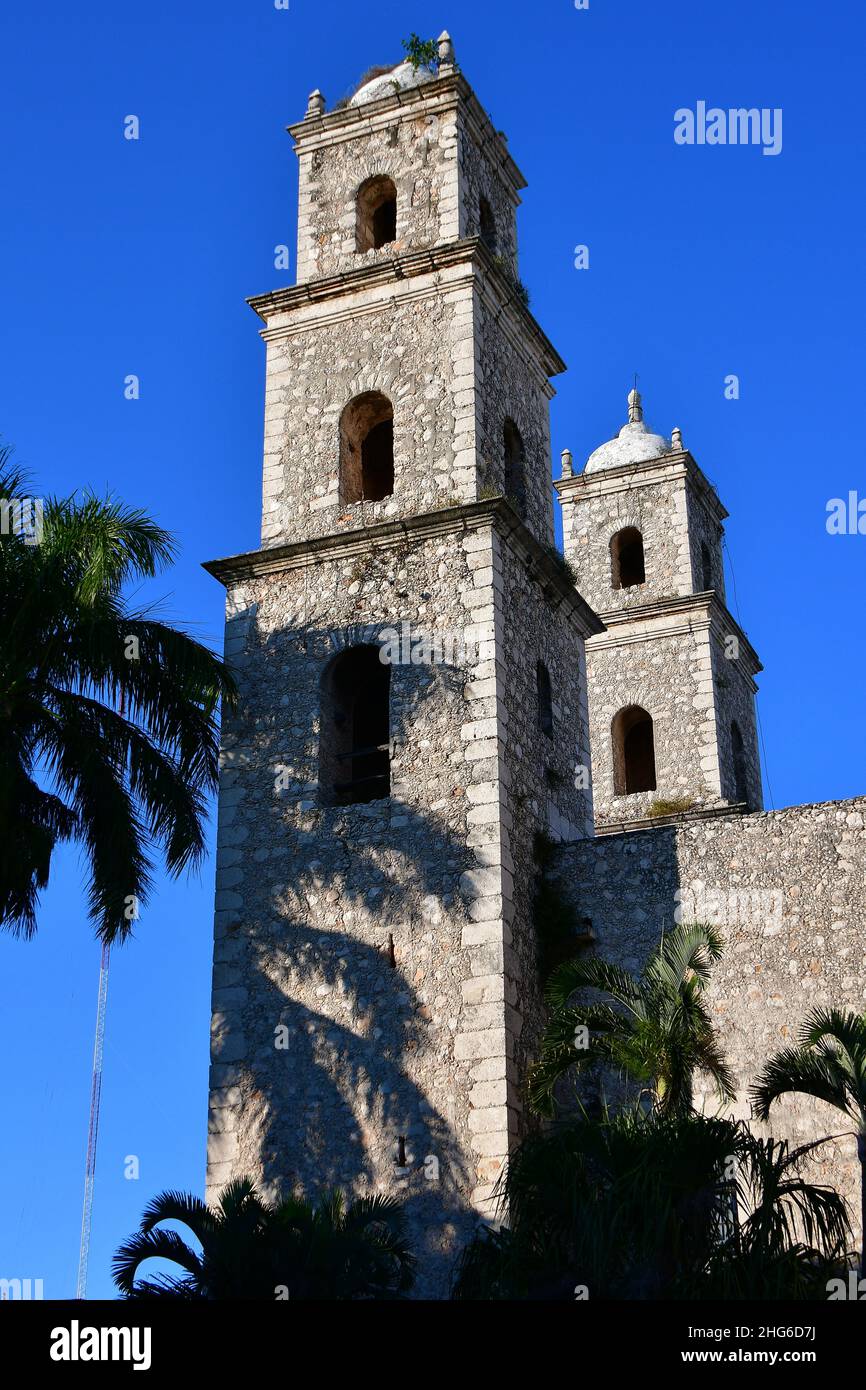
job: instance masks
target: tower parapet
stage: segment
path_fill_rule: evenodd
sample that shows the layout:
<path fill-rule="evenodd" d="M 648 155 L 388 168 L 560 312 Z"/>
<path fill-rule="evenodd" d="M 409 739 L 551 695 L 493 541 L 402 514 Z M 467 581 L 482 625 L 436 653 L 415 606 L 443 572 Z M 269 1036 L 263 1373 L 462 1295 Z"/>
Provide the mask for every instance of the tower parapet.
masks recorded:
<path fill-rule="evenodd" d="M 606 629 L 587 643 L 594 804 L 597 828 L 639 822 L 665 801 L 696 811 L 738 805 L 754 811 L 763 806 L 754 696 L 760 663 L 747 637 L 726 607 L 722 550 L 723 523 L 728 514 L 676 429 L 670 438 L 651 432 L 644 421 L 641 397 L 635 389 L 628 397 L 628 420 L 615 437 L 594 451 L 579 475 L 570 466 L 556 485 L 562 507 L 565 554 L 574 568 L 578 590 L 597 611 Z"/>

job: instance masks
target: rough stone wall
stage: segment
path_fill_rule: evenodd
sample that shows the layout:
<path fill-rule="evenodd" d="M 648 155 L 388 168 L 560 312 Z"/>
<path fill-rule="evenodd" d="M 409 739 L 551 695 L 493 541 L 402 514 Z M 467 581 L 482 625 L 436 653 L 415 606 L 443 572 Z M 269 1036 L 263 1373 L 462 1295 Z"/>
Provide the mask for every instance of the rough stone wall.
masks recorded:
<path fill-rule="evenodd" d="M 226 653 L 239 675 L 240 712 L 225 717 L 218 839 L 208 1194 L 211 1199 L 231 1176 L 248 1173 L 269 1191 L 300 1186 L 310 1194 L 338 1185 L 350 1192 L 393 1191 L 403 1194 L 424 1268 L 419 1292 L 442 1295 L 476 1209 L 483 1210 L 516 1130 L 516 1043 L 521 1034 L 520 996 L 534 988 L 521 974 L 530 954 L 522 905 L 516 910 L 509 834 L 511 785 L 539 786 L 527 770 L 534 754 L 510 702 L 524 652 L 502 605 L 503 545 L 491 521 L 466 526 L 456 512 L 437 527 L 364 541 L 339 537 L 313 560 L 303 545 L 275 570 L 230 583 Z M 350 808 L 318 804 L 319 694 L 323 670 L 344 645 L 380 641 L 407 621 L 411 632 L 430 629 L 483 640 L 442 664 L 396 664 L 391 668 L 391 798 Z M 563 624 L 552 669 L 570 700 L 579 666 L 579 638 Z M 562 798 L 571 826 L 586 827 L 592 818 L 585 791 Z M 584 757 L 578 734 L 571 731 L 570 748 Z M 524 619 L 533 603 L 527 591 L 520 602 Z M 571 757 L 567 739 L 558 756 L 564 767 Z M 524 835 L 516 855 L 523 873 Z M 407 1157 L 397 1165 L 401 1136 Z"/>
<path fill-rule="evenodd" d="M 597 483 L 593 477 L 587 490 L 563 493 L 563 530 L 565 555 L 575 568 L 577 589 L 598 613 L 640 605 L 652 600 L 693 593 L 685 483 L 682 478 L 666 478 L 641 466 L 640 471 L 617 469 L 617 478 Z M 612 582 L 610 543 L 615 533 L 627 527 L 636 527 L 643 536 L 646 582 L 626 589 L 614 589 Z"/>
<path fill-rule="evenodd" d="M 262 543 L 268 545 L 360 527 L 379 520 L 440 508 L 454 498 L 469 500 L 476 496 L 474 347 L 471 280 L 453 270 L 450 285 L 422 275 L 392 292 L 374 288 L 274 317 L 269 321 L 266 387 Z M 395 493 L 381 501 L 343 505 L 340 498 L 340 415 L 355 395 L 374 390 L 387 395 L 394 408 Z"/>
<path fill-rule="evenodd" d="M 643 817 L 657 798 L 689 798 L 699 805 L 717 804 L 721 796 L 718 741 L 711 647 L 706 631 L 695 631 L 686 620 L 673 625 L 668 621 L 640 620 L 627 632 L 590 638 L 587 649 L 592 755 L 593 797 L 597 824 Z M 611 724 L 618 711 L 630 705 L 641 705 L 653 718 L 656 773 L 656 791 L 616 795 Z"/>
<path fill-rule="evenodd" d="M 587 778 L 590 758 L 584 644 L 576 628 L 560 607 L 560 596 L 545 588 L 522 554 L 509 543 L 497 545 L 502 586 L 497 588 L 503 638 L 499 655 L 501 730 L 507 800 L 502 814 L 508 835 L 508 867 L 512 877 L 511 932 L 509 943 L 516 957 L 513 982 L 515 1006 L 522 1025 L 514 1040 L 515 1077 L 524 1078 L 528 1059 L 534 1056 L 543 1017 L 537 966 L 537 938 L 533 903 L 538 871 L 534 839 L 539 832 L 556 841 L 593 835 L 592 801 Z M 545 665 L 551 679 L 553 730 L 549 737 L 540 726 L 536 670 L 539 660 Z M 522 1108 L 518 1097 L 515 1106 L 519 1117 Z M 522 1132 L 519 1118 L 515 1132 Z"/>
<path fill-rule="evenodd" d="M 296 127 L 299 161 L 298 282 L 349 270 L 381 260 L 388 261 L 404 250 L 430 246 L 458 236 L 457 141 L 457 98 L 446 104 L 421 94 L 403 105 L 380 101 L 352 112 L 349 138 L 339 112 L 323 125 L 332 132 L 321 144 L 313 128 Z M 397 240 L 381 248 L 358 253 L 356 238 L 356 198 L 360 185 L 375 175 L 389 175 L 397 189 Z"/>
<path fill-rule="evenodd" d="M 795 1042 L 803 1016 L 815 1006 L 866 1010 L 866 797 L 845 801 L 793 807 L 778 811 L 633 832 L 562 847 L 558 854 L 558 881 L 582 915 L 592 918 L 598 954 L 636 972 L 674 919 L 715 921 L 727 941 L 725 956 L 714 970 L 708 994 L 709 1004 L 728 1061 L 736 1073 L 738 1096 L 732 1114 L 750 1120 L 749 1086 L 772 1053 Z M 774 1107 L 768 1131 L 795 1144 L 845 1133 L 851 1122 L 834 1110 L 804 1097 L 791 1097 Z M 848 1136 L 818 1151 L 814 1174 L 839 1188 L 849 1201 L 855 1230 L 859 1229 L 859 1185 L 854 1140 Z M 706 1109 L 715 1109 L 714 1092 L 701 1091 Z"/>
<path fill-rule="evenodd" d="M 503 156 L 507 158 L 507 151 L 503 138 L 489 126 L 481 132 L 464 119 L 458 126 L 459 203 L 460 235 L 466 237 L 481 236 L 480 214 L 481 198 L 486 198 L 492 212 L 495 228 L 495 254 L 501 258 L 504 269 L 513 277 L 518 276 L 518 253 L 516 215 L 518 197 L 511 183 L 502 173 Z"/>
<path fill-rule="evenodd" d="M 503 317 L 501 300 L 488 285 L 481 283 L 475 294 L 476 390 L 476 441 L 480 487 L 490 486 L 503 493 L 507 491 L 504 440 L 505 418 L 510 418 L 519 430 L 524 446 L 525 523 L 542 544 L 552 545 L 554 540 L 549 421 L 549 402 L 553 392 L 525 337 L 512 321 Z"/>
<path fill-rule="evenodd" d="M 701 545 L 705 544 L 709 552 L 711 573 L 711 583 L 709 587 L 715 590 L 724 603 L 725 597 L 724 565 L 722 551 L 723 529 L 721 524 L 693 489 L 687 489 L 687 521 L 689 533 L 692 571 L 692 587 L 694 592 L 704 591 Z"/>
<path fill-rule="evenodd" d="M 724 799 L 734 802 L 739 800 L 734 763 L 731 726 L 734 719 L 739 726 L 743 741 L 744 772 L 749 810 L 760 810 L 763 806 L 762 782 L 755 698 L 755 683 L 748 673 L 742 657 L 730 658 L 726 655 L 725 639 L 730 635 L 715 629 L 711 641 L 712 661 L 717 727 L 717 740 L 721 794 Z"/>

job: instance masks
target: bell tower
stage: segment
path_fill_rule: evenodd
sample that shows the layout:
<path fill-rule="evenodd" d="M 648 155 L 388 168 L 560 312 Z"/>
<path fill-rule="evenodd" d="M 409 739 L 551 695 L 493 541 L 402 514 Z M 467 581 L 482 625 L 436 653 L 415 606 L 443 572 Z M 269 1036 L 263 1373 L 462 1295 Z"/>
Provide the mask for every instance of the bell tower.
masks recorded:
<path fill-rule="evenodd" d="M 300 165 L 297 284 L 253 298 L 267 352 L 261 549 L 207 565 L 227 589 L 226 651 L 240 682 L 240 707 L 224 719 L 217 864 L 208 1184 L 211 1198 L 234 1175 L 249 1174 L 268 1191 L 391 1193 L 404 1198 L 422 1268 L 419 1293 L 444 1294 L 457 1249 L 478 1213 L 489 1213 L 492 1187 L 522 1126 L 521 1079 L 542 1020 L 533 903 L 537 835 L 569 840 L 593 834 L 584 638 L 602 629 L 554 550 L 548 409 L 561 360 L 530 313 L 518 276 L 516 216 L 523 177 L 454 61 L 450 38 L 442 35 L 436 75 L 401 64 L 375 74 L 342 106 L 327 112 L 321 92 L 311 94 L 305 119 L 290 128 Z"/>
<path fill-rule="evenodd" d="M 565 554 L 575 570 L 577 587 L 598 613 L 606 629 L 587 642 L 593 793 L 597 831 L 640 825 L 666 809 L 694 813 L 763 807 L 755 707 L 755 675 L 762 669 L 752 646 L 726 607 L 722 547 L 725 511 L 715 490 L 684 445 L 678 428 L 669 439 L 647 429 L 640 395 L 634 388 L 628 395 L 628 419 L 617 435 L 591 454 L 582 473 L 574 475 L 570 453 L 564 452 L 562 478 L 555 484 L 562 505 Z"/>

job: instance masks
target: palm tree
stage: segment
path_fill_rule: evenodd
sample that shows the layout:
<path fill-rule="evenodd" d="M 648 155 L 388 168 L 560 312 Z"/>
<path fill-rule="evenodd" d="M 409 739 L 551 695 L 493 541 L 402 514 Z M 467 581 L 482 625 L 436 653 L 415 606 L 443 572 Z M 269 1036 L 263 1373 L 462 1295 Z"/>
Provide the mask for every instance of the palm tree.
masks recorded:
<path fill-rule="evenodd" d="M 656 1109 L 648 1113 L 636 1106 L 619 1113 L 558 1123 L 551 1130 L 526 1137 L 511 1158 L 497 1191 L 501 1213 L 508 1213 L 507 1228 L 480 1232 L 463 1253 L 454 1286 L 457 1299 L 575 1299 L 584 1287 L 591 1299 L 826 1298 L 826 1279 L 838 1273 L 846 1258 L 849 1234 L 844 1202 L 833 1189 L 807 1182 L 799 1171 L 812 1146 L 791 1151 L 786 1144 L 755 1138 L 744 1124 L 728 1118 Z"/>
<path fill-rule="evenodd" d="M 151 846 L 160 847 L 169 872 L 176 874 L 199 861 L 204 853 L 205 796 L 215 788 L 218 769 L 217 704 L 234 698 L 234 684 L 221 659 L 186 633 L 129 604 L 123 594 L 129 583 L 155 575 L 176 553 L 171 536 L 140 511 L 88 494 L 80 498 L 45 499 L 40 539 L 3 527 L 0 551 L 0 925 L 25 936 L 34 934 L 39 893 L 48 883 L 52 853 L 62 841 L 81 841 L 87 855 L 89 912 L 104 943 L 126 936 L 148 895 L 152 869 Z M 25 478 L 11 466 L 9 448 L 0 449 L 0 498 L 7 518 L 27 494 Z"/>
<path fill-rule="evenodd" d="M 556 1084 L 568 1073 L 596 1060 L 609 1063 L 648 1086 L 655 1107 L 664 1112 L 683 1112 L 691 1109 L 693 1075 L 699 1068 L 710 1074 L 722 1101 L 734 1099 L 734 1078 L 725 1062 L 702 996 L 713 963 L 721 957 L 723 942 L 713 927 L 701 924 L 680 924 L 663 937 L 639 978 L 600 958 L 576 959 L 561 965 L 551 976 L 544 994 L 551 1011 L 537 1063 L 529 1077 L 530 1102 L 539 1113 L 549 1116 L 554 1113 Z M 570 1003 L 574 991 L 587 989 L 609 997 L 612 1002 Z"/>
<path fill-rule="evenodd" d="M 346 1206 L 340 1192 L 326 1197 L 316 1207 L 294 1196 L 269 1208 L 257 1195 L 251 1180 L 239 1179 L 226 1186 L 214 1210 L 193 1195 L 167 1191 L 154 1199 L 146 1209 L 138 1231 L 118 1249 L 113 1262 L 113 1277 L 122 1295 L 128 1299 L 167 1298 L 219 1300 L 399 1298 L 412 1287 L 415 1260 L 406 1243 L 404 1215 L 394 1199 L 384 1196 L 356 1199 Z M 185 1272 L 179 1277 L 162 1274 L 150 1279 L 137 1279 L 138 1267 L 149 1258 L 167 1259 Z M 202 1248 L 197 1252 L 178 1232 L 160 1227 L 165 1220 L 184 1223 Z"/>
<path fill-rule="evenodd" d="M 782 1049 L 767 1064 L 751 1090 L 755 1115 L 766 1122 L 774 1101 L 784 1094 L 797 1092 L 812 1096 L 838 1109 L 854 1121 L 861 1175 L 861 1277 L 866 1277 L 866 1014 L 816 1008 L 805 1019 L 801 1028 L 799 1046 Z"/>

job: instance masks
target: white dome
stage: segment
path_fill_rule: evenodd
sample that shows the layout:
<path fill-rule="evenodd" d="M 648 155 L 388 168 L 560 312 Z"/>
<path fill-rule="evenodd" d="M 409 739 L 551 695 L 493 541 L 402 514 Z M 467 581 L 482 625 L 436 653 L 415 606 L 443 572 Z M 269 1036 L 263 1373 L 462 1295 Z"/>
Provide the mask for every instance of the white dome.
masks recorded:
<path fill-rule="evenodd" d="M 634 389 L 628 396 L 629 420 L 614 438 L 604 443 L 591 454 L 585 466 L 584 473 L 592 473 L 628 464 L 640 462 L 661 456 L 672 451 L 673 446 L 670 440 L 649 430 L 644 421 L 640 394 Z"/>
<path fill-rule="evenodd" d="M 410 61 L 404 61 L 385 73 L 373 78 L 360 87 L 350 100 L 348 106 L 354 106 L 395 94 L 395 83 L 400 90 L 416 87 L 434 79 L 435 74 L 423 67 L 415 69 Z"/>

